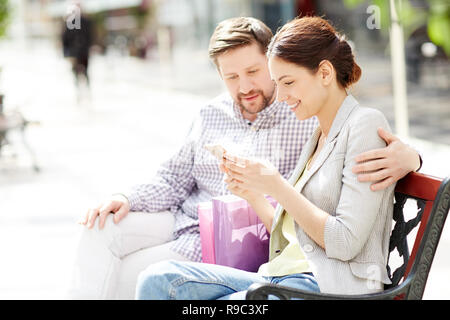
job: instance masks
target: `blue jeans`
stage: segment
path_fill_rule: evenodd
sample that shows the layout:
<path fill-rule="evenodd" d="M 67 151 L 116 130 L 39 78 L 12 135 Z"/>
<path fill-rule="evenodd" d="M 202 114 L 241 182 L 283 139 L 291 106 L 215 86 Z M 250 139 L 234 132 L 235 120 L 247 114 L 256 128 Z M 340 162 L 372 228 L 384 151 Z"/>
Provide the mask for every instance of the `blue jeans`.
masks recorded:
<path fill-rule="evenodd" d="M 317 292 L 319 292 L 319 288 L 315 279 L 311 274 L 295 274 L 279 277 L 267 277 L 254 273 L 219 265 L 194 262 L 189 262 L 168 260 L 153 264 L 141 273 L 138 278 L 136 290 L 136 299 L 145 300 L 170 300 L 174 299 L 183 300 L 214 300 L 219 299 L 236 300 L 245 299 L 247 289 L 254 283 L 270 283 L 279 284 L 284 286 Z"/>

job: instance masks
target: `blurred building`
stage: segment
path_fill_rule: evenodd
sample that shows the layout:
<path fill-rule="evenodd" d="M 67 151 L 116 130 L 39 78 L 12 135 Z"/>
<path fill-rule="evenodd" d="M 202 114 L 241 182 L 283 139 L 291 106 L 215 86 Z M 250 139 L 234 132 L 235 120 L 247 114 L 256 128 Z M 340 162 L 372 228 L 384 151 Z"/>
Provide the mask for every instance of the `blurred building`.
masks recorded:
<path fill-rule="evenodd" d="M 297 15 L 299 3 L 309 3 L 314 1 L 302 0 L 184 0 L 78 0 L 81 4 L 84 13 L 90 16 L 95 21 L 95 41 L 100 48 L 105 49 L 111 45 L 118 46 L 129 51 L 130 55 L 145 56 L 145 51 L 153 47 L 158 43 L 169 48 L 176 46 L 207 46 L 208 40 L 216 25 L 221 20 L 235 16 L 252 16 L 263 19 L 274 32 L 280 26 Z M 53 38 L 58 36 L 68 10 L 72 0 L 12 0 L 20 13 L 20 18 L 24 25 L 22 32 L 28 38 Z"/>
<path fill-rule="evenodd" d="M 94 42 L 98 51 L 104 53 L 111 49 L 124 55 L 129 55 L 145 58 L 170 61 L 173 51 L 177 48 L 206 50 L 211 35 L 217 23 L 224 19 L 236 16 L 251 16 L 261 19 L 275 32 L 282 25 L 293 18 L 300 15 L 316 14 L 330 19 L 339 31 L 343 31 L 353 42 L 358 44 L 357 50 L 364 50 L 368 53 L 386 53 L 389 46 L 389 35 L 386 28 L 367 28 L 368 15 L 367 9 L 374 1 L 368 0 L 350 8 L 344 4 L 348 1 L 310 0 L 76 0 L 81 3 L 83 12 L 91 17 L 94 23 Z M 58 40 L 69 7 L 73 0 L 10 0 L 19 19 L 11 29 L 15 36 L 21 38 L 45 38 Z M 426 34 L 425 25 L 419 25 L 416 29 L 406 33 L 406 56 L 409 80 L 418 83 L 426 70 L 432 73 L 443 68 L 448 71 L 448 58 L 440 48 L 434 48 Z M 425 0 L 410 1 L 412 6 L 426 8 L 429 2 Z M 438 83 L 448 83 L 448 74 L 446 80 Z M 383 13 L 384 18 L 390 14 Z"/>

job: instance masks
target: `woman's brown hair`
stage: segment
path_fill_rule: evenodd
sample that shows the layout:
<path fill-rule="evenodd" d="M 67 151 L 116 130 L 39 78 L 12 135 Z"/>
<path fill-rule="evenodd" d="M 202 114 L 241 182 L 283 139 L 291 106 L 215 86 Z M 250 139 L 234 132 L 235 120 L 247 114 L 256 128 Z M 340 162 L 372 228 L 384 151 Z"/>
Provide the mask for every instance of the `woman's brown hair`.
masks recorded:
<path fill-rule="evenodd" d="M 304 17 L 294 19 L 282 27 L 275 35 L 272 39 L 268 47 L 267 53 L 268 57 L 274 56 L 316 72 L 321 61 L 328 60 L 332 64 L 336 71 L 337 82 L 343 87 L 346 88 L 360 79 L 361 75 L 361 69 L 356 63 L 350 46 L 343 36 L 339 35 L 331 24 L 323 18 L 317 17 Z"/>

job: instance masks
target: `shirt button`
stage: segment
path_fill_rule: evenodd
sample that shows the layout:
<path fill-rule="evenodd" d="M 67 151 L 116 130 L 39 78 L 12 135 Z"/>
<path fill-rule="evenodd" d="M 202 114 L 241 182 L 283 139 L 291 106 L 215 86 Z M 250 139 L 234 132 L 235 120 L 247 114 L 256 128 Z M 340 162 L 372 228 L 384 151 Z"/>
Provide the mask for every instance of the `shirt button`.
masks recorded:
<path fill-rule="evenodd" d="M 250 128 L 254 131 L 257 131 L 257 128 L 254 126 L 253 126 Z"/>
<path fill-rule="evenodd" d="M 309 253 L 313 251 L 313 246 L 310 244 L 306 244 L 303 248 L 306 253 Z"/>

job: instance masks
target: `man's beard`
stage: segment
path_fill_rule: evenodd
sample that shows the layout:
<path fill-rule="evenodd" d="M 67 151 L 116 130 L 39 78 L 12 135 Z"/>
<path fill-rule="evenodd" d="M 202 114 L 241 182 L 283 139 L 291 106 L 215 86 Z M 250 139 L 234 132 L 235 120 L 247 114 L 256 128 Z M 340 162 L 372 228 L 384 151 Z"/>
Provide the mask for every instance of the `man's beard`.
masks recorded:
<path fill-rule="evenodd" d="M 265 96 L 263 91 L 261 90 L 255 90 L 248 93 L 244 96 L 252 96 L 256 94 L 257 94 L 263 98 L 262 102 L 260 106 L 256 111 L 252 111 L 247 109 L 242 102 L 242 98 L 243 94 L 238 94 L 237 99 L 238 101 L 236 102 L 239 107 L 240 107 L 242 113 L 244 110 L 246 113 L 254 115 L 260 112 L 270 105 L 275 90 L 273 90 L 270 96 L 270 97 Z"/>

